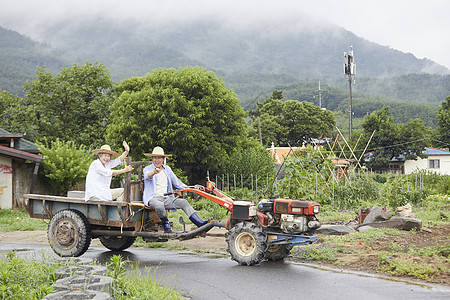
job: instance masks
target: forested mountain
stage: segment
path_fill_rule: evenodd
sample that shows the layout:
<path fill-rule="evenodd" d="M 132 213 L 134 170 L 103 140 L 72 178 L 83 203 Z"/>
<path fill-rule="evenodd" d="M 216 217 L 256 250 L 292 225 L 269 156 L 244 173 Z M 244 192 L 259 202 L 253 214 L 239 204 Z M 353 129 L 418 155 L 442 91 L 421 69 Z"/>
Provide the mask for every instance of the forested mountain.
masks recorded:
<path fill-rule="evenodd" d="M 436 116 L 440 103 L 423 103 L 419 102 L 402 100 L 398 98 L 389 98 L 372 94 L 357 92 L 353 92 L 352 99 L 352 109 L 354 118 L 361 119 L 368 114 L 385 106 L 389 106 L 396 123 L 405 123 L 410 119 L 418 118 L 422 119 L 427 126 L 435 127 L 437 124 Z M 321 84 L 321 107 L 339 113 L 347 119 L 349 100 L 348 90 L 338 88 L 327 85 Z M 274 90 L 283 91 L 283 99 L 290 99 L 310 102 L 316 105 L 319 105 L 318 83 L 295 83 L 293 84 L 279 84 L 274 86 Z M 267 90 L 261 93 L 248 104 L 247 109 L 255 109 L 255 102 L 262 102 L 271 96 L 273 90 Z"/>
<path fill-rule="evenodd" d="M 356 83 L 352 88 L 357 92 L 378 95 L 389 98 L 400 99 L 409 101 L 435 103 L 441 104 L 450 93 L 450 75 L 422 74 L 407 74 L 402 76 L 373 78 L 359 77 L 356 79 Z M 334 80 L 328 84 L 345 89 L 348 88 L 348 81 L 342 80 Z"/>
<path fill-rule="evenodd" d="M 246 109 L 253 109 L 257 102 L 268 98 L 274 89 L 283 90 L 285 98 L 318 103 L 318 80 L 322 82 L 322 103 L 327 109 L 345 111 L 348 98 L 348 82 L 343 73 L 343 53 L 349 50 L 349 42 L 353 47 L 357 65 L 357 83 L 354 87 L 355 115 L 362 116 L 383 104 L 394 106 L 403 114 L 396 121 L 418 115 L 431 114 L 450 92 L 450 70 L 427 59 L 417 59 L 413 54 L 401 52 L 366 40 L 342 28 L 329 24 L 319 24 L 314 20 L 303 17 L 303 19 L 275 25 L 268 22 L 241 28 L 224 23 L 219 20 L 205 19 L 188 23 L 177 22 L 162 26 L 152 22 L 144 23 L 129 21 L 116 22 L 107 18 L 90 18 L 74 21 L 48 22 L 37 30 L 38 41 L 33 41 L 17 32 L 0 28 L 0 89 L 22 96 L 22 82 L 33 78 L 37 66 L 46 65 L 47 69 L 56 72 L 60 67 L 89 62 L 100 62 L 110 70 L 113 80 L 118 82 L 131 76 L 140 76 L 160 67 L 179 67 L 199 65 L 213 71 L 224 80 L 228 88 L 234 89 L 241 100 L 241 105 Z M 423 104 L 412 105 L 411 101 Z"/>
<path fill-rule="evenodd" d="M 340 77 L 343 72 L 343 53 L 349 50 L 349 42 L 353 47 L 358 67 L 358 76 L 370 77 L 395 76 L 412 73 L 425 73 L 448 74 L 449 70 L 427 59 L 418 59 L 409 53 L 405 53 L 367 41 L 340 27 L 330 24 L 317 23 L 317 21 L 305 17 L 299 20 L 287 21 L 282 24 L 273 24 L 268 21 L 244 27 L 234 26 L 215 19 L 204 19 L 185 23 L 175 22 L 164 25 L 158 25 L 151 22 L 143 23 L 128 21 L 117 22 L 107 18 L 99 18 L 56 23 L 49 22 L 40 34 L 41 42 L 46 42 L 59 49 L 65 50 L 72 60 L 95 60 L 103 63 L 111 70 L 114 80 L 122 79 L 129 76 L 130 70 L 135 70 L 134 75 L 141 75 L 159 67 L 176 67 L 196 64 L 200 64 L 208 69 L 221 70 L 227 72 L 250 72 L 291 75 L 303 79 L 323 79 Z"/>
<path fill-rule="evenodd" d="M 35 76 L 35 71 L 37 66 L 47 65 L 48 70 L 56 71 L 69 63 L 57 58 L 56 51 L 47 46 L 38 43 L 14 31 L 5 29 L 0 26 L 0 89 L 16 94 L 21 95 L 23 88 L 23 83 L 27 80 L 32 80 Z"/>

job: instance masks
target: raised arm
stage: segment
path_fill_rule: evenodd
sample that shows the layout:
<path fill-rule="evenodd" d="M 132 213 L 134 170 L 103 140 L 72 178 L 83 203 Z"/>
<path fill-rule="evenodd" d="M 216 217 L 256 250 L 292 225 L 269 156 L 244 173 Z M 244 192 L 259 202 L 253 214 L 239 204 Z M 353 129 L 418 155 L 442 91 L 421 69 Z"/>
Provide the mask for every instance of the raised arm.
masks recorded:
<path fill-rule="evenodd" d="M 125 161 L 126 158 L 129 152 L 130 148 L 128 144 L 127 145 L 126 141 L 123 141 L 123 146 L 125 150 L 120 157 L 120 161 L 122 162 Z"/>

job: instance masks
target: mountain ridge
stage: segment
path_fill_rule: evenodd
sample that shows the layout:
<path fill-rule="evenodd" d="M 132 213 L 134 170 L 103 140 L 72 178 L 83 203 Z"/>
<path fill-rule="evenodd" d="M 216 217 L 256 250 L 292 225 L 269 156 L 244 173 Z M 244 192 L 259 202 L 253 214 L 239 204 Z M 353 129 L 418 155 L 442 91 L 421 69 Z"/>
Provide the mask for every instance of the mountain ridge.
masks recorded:
<path fill-rule="evenodd" d="M 425 72 L 437 74 L 450 74 L 450 70 L 428 59 L 418 59 L 414 55 L 379 45 L 357 36 L 341 27 L 328 24 L 316 28 L 314 22 L 307 18 L 303 21 L 312 23 L 304 26 L 300 23 L 284 24 L 282 28 L 268 22 L 263 27 L 253 26 L 242 28 L 223 23 L 219 20 L 206 19 L 186 24 L 178 22 L 165 26 L 157 26 L 150 22 L 144 24 L 133 21 L 116 22 L 107 18 L 87 18 L 70 22 L 48 22 L 44 27 L 40 27 L 42 39 L 31 46 L 25 46 L 28 52 L 20 54 L 21 46 L 17 44 L 15 49 L 6 47 L 3 41 L 4 34 L 0 34 L 0 61 L 5 71 L 0 73 L 0 89 L 12 83 L 10 73 L 20 72 L 23 68 L 27 70 L 25 80 L 31 79 L 37 65 L 46 65 L 52 72 L 56 72 L 62 66 L 85 63 L 86 61 L 102 63 L 110 70 L 113 80 L 118 81 L 133 76 L 141 76 L 159 67 L 181 67 L 199 65 L 215 72 L 218 76 L 222 76 L 228 87 L 234 89 L 242 101 L 242 105 L 248 109 L 255 105 L 256 95 L 266 93 L 276 86 L 301 82 L 322 82 L 345 89 L 345 79 L 342 68 L 344 51 L 349 51 L 348 45 L 350 40 L 355 53 L 358 77 L 365 78 L 368 86 L 371 78 L 376 78 L 377 85 L 382 87 L 384 78 L 399 77 L 412 73 L 419 74 Z M 445 95 L 435 95 L 433 100 L 419 99 L 419 102 L 436 102 L 445 100 Z M 377 93 L 375 89 L 368 87 L 364 92 Z M 38 58 L 26 61 L 26 55 Z M 396 96 L 383 93 L 385 97 Z M 248 77 L 244 74 L 257 74 Z M 12 81 L 21 79 L 16 76 Z M 7 29 L 0 28 L 0 33 Z M 443 86 L 444 93 L 447 87 Z"/>

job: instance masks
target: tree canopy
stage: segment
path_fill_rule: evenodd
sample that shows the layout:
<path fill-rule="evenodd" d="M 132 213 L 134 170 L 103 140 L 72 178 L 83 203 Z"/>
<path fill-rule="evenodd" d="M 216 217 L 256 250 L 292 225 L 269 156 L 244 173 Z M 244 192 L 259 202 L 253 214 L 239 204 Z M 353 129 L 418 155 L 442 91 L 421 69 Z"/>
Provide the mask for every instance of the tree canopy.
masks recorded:
<path fill-rule="evenodd" d="M 55 76 L 43 67 L 38 68 L 36 72 L 37 78 L 31 82 L 27 81 L 24 86 L 26 93 L 25 98 L 17 105 L 22 108 L 15 111 L 25 121 L 26 131 L 31 133 L 30 139 L 43 141 L 44 136 L 48 141 L 53 141 L 59 138 L 63 141 L 73 141 L 79 144 L 89 145 L 103 142 L 109 110 L 108 93 L 113 86 L 108 70 L 101 64 L 93 64 L 87 63 L 82 66 L 75 65 L 70 67 L 64 68 Z"/>
<path fill-rule="evenodd" d="M 110 123 L 108 127 L 108 140 L 118 144 L 124 139 L 130 142 L 132 155 L 137 159 L 143 158 L 143 154 L 150 152 L 156 146 L 162 146 L 167 153 L 173 153 L 178 164 L 190 164 L 196 173 L 216 169 L 227 160 L 228 156 L 239 144 L 246 135 L 244 113 L 234 92 L 227 89 L 223 81 L 217 78 L 215 74 L 200 67 L 186 67 L 178 70 L 174 69 L 156 69 L 152 72 L 142 77 L 134 77 L 123 81 L 115 90 L 116 97 L 111 107 Z"/>
<path fill-rule="evenodd" d="M 450 96 L 448 96 L 442 103 L 437 116 L 438 124 L 438 126 L 436 130 L 438 134 L 438 137 L 439 141 L 447 145 L 450 144 Z"/>
<path fill-rule="evenodd" d="M 268 146 L 273 142 L 276 146 L 301 145 L 306 142 L 313 138 L 317 138 L 329 136 L 335 125 L 334 115 L 329 111 L 322 109 L 308 102 L 302 102 L 295 100 L 282 101 L 282 91 L 274 91 L 271 97 L 262 103 L 258 103 L 257 110 L 249 112 L 253 119 L 252 128 L 257 133 L 260 125 L 263 144 Z"/>
<path fill-rule="evenodd" d="M 365 116 L 362 126 L 364 131 L 365 138 L 367 141 L 374 131 L 375 132 L 369 146 L 372 151 L 367 166 L 374 169 L 387 168 L 392 159 L 399 159 L 414 160 L 418 157 L 424 157 L 422 152 L 429 143 L 432 131 L 430 127 L 425 126 L 421 119 L 411 119 L 405 124 L 395 124 L 390 112 L 389 107 L 386 106 L 381 109 Z"/>

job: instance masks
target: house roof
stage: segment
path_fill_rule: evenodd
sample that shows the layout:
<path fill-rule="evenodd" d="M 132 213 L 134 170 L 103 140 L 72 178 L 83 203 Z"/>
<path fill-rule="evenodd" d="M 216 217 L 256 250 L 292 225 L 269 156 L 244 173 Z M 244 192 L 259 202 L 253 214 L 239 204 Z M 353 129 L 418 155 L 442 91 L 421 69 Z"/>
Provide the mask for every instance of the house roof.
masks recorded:
<path fill-rule="evenodd" d="M 427 155 L 450 155 L 450 151 L 446 151 L 448 150 L 434 148 L 426 147 L 423 153 Z"/>
<path fill-rule="evenodd" d="M 282 163 L 287 156 L 294 151 L 299 149 L 299 147 L 276 147 L 272 146 L 271 148 L 268 148 L 266 149 L 270 151 L 271 156 L 275 159 L 276 163 Z"/>
<path fill-rule="evenodd" d="M 40 153 L 39 152 L 38 147 L 33 143 L 23 138 L 24 134 L 13 134 L 1 128 L 0 129 L 0 145 L 7 147 L 11 142 L 13 139 L 14 143 L 13 149 L 17 149 L 18 150 L 36 154 Z"/>
<path fill-rule="evenodd" d="M 350 161 L 348 159 L 338 158 L 334 158 L 336 159 L 332 159 L 332 163 L 336 165 L 336 166 L 347 167 L 348 167 L 349 164 L 350 166 Z"/>
<path fill-rule="evenodd" d="M 1 128 L 0 129 L 0 154 L 16 158 L 38 162 L 42 162 L 43 158 L 36 153 L 40 153 L 37 146 L 33 143 L 24 139 L 23 138 L 24 134 L 13 134 Z"/>
<path fill-rule="evenodd" d="M 433 148 L 429 147 L 425 147 L 425 149 L 422 153 L 429 156 L 430 155 L 436 155 L 434 156 L 442 155 L 442 156 L 446 155 L 450 155 L 450 151 L 442 149 Z M 397 158 L 395 158 L 391 159 L 391 162 L 405 162 L 406 160 L 405 156 L 403 155 L 401 155 Z M 369 152 L 364 154 L 364 159 L 366 162 L 370 161 L 373 157 L 373 152 Z"/>
<path fill-rule="evenodd" d="M 302 149 L 304 148 L 299 147 L 276 147 L 272 146 L 271 148 L 267 148 L 272 156 L 278 164 L 282 163 L 285 159 L 295 151 Z M 336 166 L 346 167 L 350 164 L 349 160 L 341 158 L 335 158 L 333 159 L 332 160 L 333 164 L 338 165 Z"/>
<path fill-rule="evenodd" d="M 41 156 L 31 153 L 23 151 L 8 147 L 2 146 L 0 144 L 0 154 L 13 157 L 15 158 L 19 158 L 27 160 L 31 160 L 37 162 L 41 162 L 44 160 Z"/>

